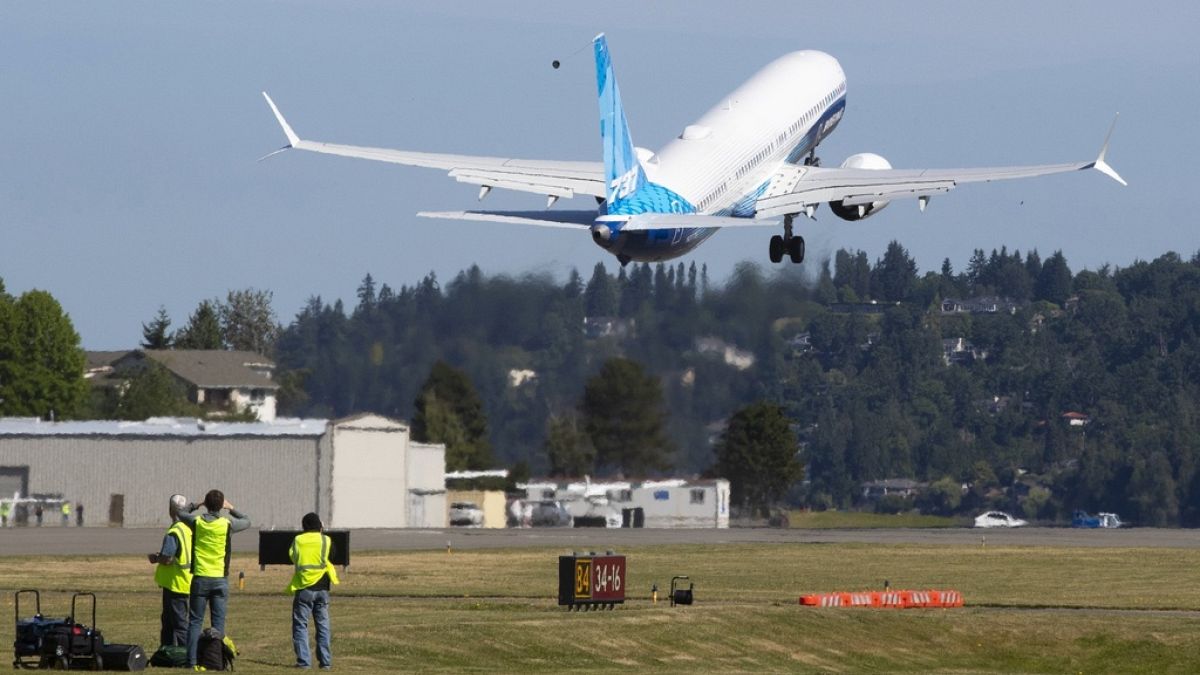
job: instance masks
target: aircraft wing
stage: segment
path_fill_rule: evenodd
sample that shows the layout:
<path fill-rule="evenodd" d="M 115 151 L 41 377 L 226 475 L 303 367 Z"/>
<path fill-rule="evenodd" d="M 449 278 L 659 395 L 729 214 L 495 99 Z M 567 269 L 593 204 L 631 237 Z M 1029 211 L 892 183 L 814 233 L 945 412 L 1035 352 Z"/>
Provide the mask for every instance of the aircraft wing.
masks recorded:
<path fill-rule="evenodd" d="M 873 202 L 910 198 L 919 199 L 922 210 L 931 196 L 943 194 L 960 184 L 1034 177 L 1094 168 L 1122 184 L 1128 184 L 1104 161 L 1110 141 L 1107 137 L 1098 157 L 1091 161 L 1061 164 L 959 169 L 936 169 L 928 170 L 894 169 L 829 168 L 785 165 L 775 177 L 765 193 L 756 202 L 756 219 L 803 213 L 822 202 L 841 202 L 845 206 L 866 206 Z"/>
<path fill-rule="evenodd" d="M 493 157 L 430 153 L 328 143 L 301 139 L 292 129 L 267 93 L 262 92 L 290 143 L 276 152 L 291 148 L 321 153 L 421 167 L 441 169 L 460 182 L 481 186 L 481 198 L 491 187 L 545 195 L 552 198 L 571 197 L 577 194 L 605 197 L 606 191 L 602 163 L 546 160 L 529 160 Z"/>

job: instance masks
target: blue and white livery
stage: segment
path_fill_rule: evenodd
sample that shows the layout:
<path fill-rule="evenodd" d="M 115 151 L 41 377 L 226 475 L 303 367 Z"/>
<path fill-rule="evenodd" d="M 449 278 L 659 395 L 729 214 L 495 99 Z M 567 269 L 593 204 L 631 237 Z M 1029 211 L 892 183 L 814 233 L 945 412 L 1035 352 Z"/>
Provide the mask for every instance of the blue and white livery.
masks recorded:
<path fill-rule="evenodd" d="M 812 217 L 823 202 L 840 218 L 856 221 L 876 213 L 895 199 L 915 199 L 923 212 L 931 197 L 943 194 L 960 184 L 1030 177 L 1094 168 L 1124 185 L 1125 181 L 1106 163 L 1107 137 L 1096 160 L 1063 164 L 969 169 L 919 170 L 893 169 L 886 159 L 870 152 L 853 155 L 836 168 L 821 167 L 815 149 L 840 123 L 846 107 L 846 78 L 838 61 L 825 53 L 807 50 L 789 53 L 765 66 L 655 153 L 633 145 L 606 37 L 602 33 L 593 40 L 603 163 L 516 159 L 417 152 L 335 144 L 299 139 L 268 94 L 263 94 L 288 139 L 287 148 L 445 170 L 458 181 L 479 186 L 480 200 L 495 188 L 546 195 L 546 210 L 422 212 L 421 216 L 591 230 L 592 239 L 623 262 L 668 260 L 687 253 L 724 227 L 765 226 L 783 229 L 769 241 L 769 259 L 803 261 L 805 240 L 792 231 L 795 216 Z M 563 210 L 551 208 L 560 198 L 589 195 L 599 203 L 595 209 Z"/>

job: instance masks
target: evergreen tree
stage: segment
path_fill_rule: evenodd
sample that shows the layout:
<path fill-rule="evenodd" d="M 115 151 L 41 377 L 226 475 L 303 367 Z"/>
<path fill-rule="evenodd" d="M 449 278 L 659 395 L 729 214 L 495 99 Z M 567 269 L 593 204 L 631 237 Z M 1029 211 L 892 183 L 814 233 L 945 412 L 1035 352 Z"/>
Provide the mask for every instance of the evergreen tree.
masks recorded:
<path fill-rule="evenodd" d="M 175 334 L 174 345 L 176 349 L 210 350 L 219 350 L 224 348 L 218 310 L 215 301 L 204 300 L 190 316 L 186 325 Z"/>
<path fill-rule="evenodd" d="M 375 289 L 375 283 L 370 273 L 367 273 L 356 292 L 359 302 L 355 312 L 362 312 L 371 311 L 375 307 L 377 299 Z"/>
<path fill-rule="evenodd" d="M 580 407 L 585 429 L 595 449 L 598 468 L 621 471 L 627 475 L 642 475 L 669 468 L 672 448 L 664 432 L 665 416 L 662 387 L 657 378 L 647 374 L 637 362 L 623 358 L 614 358 L 605 362 L 598 374 L 588 380 Z"/>
<path fill-rule="evenodd" d="M 144 420 L 152 417 L 173 416 L 196 416 L 199 412 L 197 406 L 189 403 L 185 386 L 163 366 L 147 358 L 145 366 L 128 381 L 128 385 L 119 398 L 114 415 L 116 419 L 127 420 Z"/>
<path fill-rule="evenodd" d="M 593 269 L 593 273 L 587 284 L 584 294 L 585 298 L 586 315 L 590 317 L 610 317 L 616 315 L 617 303 L 617 296 L 616 289 L 603 264 L 598 262 Z"/>
<path fill-rule="evenodd" d="M 438 361 L 433 366 L 417 398 L 412 423 L 412 438 L 420 442 L 441 442 L 447 445 L 447 466 L 448 470 L 482 469 L 491 468 L 491 450 L 487 435 L 487 421 L 479 395 L 466 373 L 449 365 L 443 361 Z"/>
<path fill-rule="evenodd" d="M 871 279 L 871 287 L 876 296 L 880 299 L 894 302 L 902 300 L 908 297 L 916 282 L 917 264 L 897 241 L 893 240 L 888 246 L 884 257 L 878 262 Z"/>
<path fill-rule="evenodd" d="M 161 305 L 156 316 L 149 324 L 142 324 L 143 334 L 142 348 L 159 350 L 164 349 L 170 349 L 173 345 L 173 338 L 168 329 L 171 323 L 165 308 Z"/>
<path fill-rule="evenodd" d="M 731 484 L 731 502 L 750 507 L 766 507 L 779 501 L 794 482 L 803 478 L 803 465 L 797 460 L 798 444 L 790 423 L 780 406 L 764 402 L 758 402 L 737 411 L 729 420 L 716 449 L 717 460 L 716 469 L 719 474 L 729 479 Z"/>
<path fill-rule="evenodd" d="M 1062 251 L 1058 250 L 1046 260 L 1037 279 L 1035 290 L 1035 298 L 1062 305 L 1071 294 L 1072 275 Z"/>
<path fill-rule="evenodd" d="M 544 446 L 551 476 L 564 477 L 578 477 L 592 474 L 595 470 L 595 449 L 580 428 L 578 419 L 572 415 L 550 417 L 548 424 L 547 436 Z"/>

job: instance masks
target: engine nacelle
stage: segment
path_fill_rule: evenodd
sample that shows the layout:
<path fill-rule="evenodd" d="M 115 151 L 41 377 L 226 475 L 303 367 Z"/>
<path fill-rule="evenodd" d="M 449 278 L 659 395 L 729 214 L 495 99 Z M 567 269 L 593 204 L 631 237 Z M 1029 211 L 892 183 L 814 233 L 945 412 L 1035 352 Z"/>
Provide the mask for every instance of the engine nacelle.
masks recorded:
<path fill-rule="evenodd" d="M 829 205 L 832 212 L 840 218 L 849 221 L 855 221 L 863 219 L 883 209 L 889 202 L 885 200 L 881 200 L 859 205 L 845 205 L 842 201 L 830 202 Z M 840 168 L 873 170 L 892 169 L 891 163 L 883 157 L 874 153 L 860 153 L 849 156 L 842 164 Z"/>

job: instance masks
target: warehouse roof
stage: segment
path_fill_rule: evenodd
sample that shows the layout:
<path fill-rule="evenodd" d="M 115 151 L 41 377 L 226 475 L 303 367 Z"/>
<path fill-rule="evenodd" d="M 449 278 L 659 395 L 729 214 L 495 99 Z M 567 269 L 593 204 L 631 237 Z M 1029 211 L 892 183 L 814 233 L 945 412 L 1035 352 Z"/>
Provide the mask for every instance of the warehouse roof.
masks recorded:
<path fill-rule="evenodd" d="M 58 437 L 99 436 L 205 437 L 255 436 L 276 437 L 319 437 L 324 434 L 329 423 L 326 419 L 279 418 L 269 422 L 217 422 L 186 418 L 153 418 L 143 421 L 115 421 L 109 420 L 48 422 L 33 418 L 0 417 L 0 437 L 20 437 L 35 436 Z"/>

